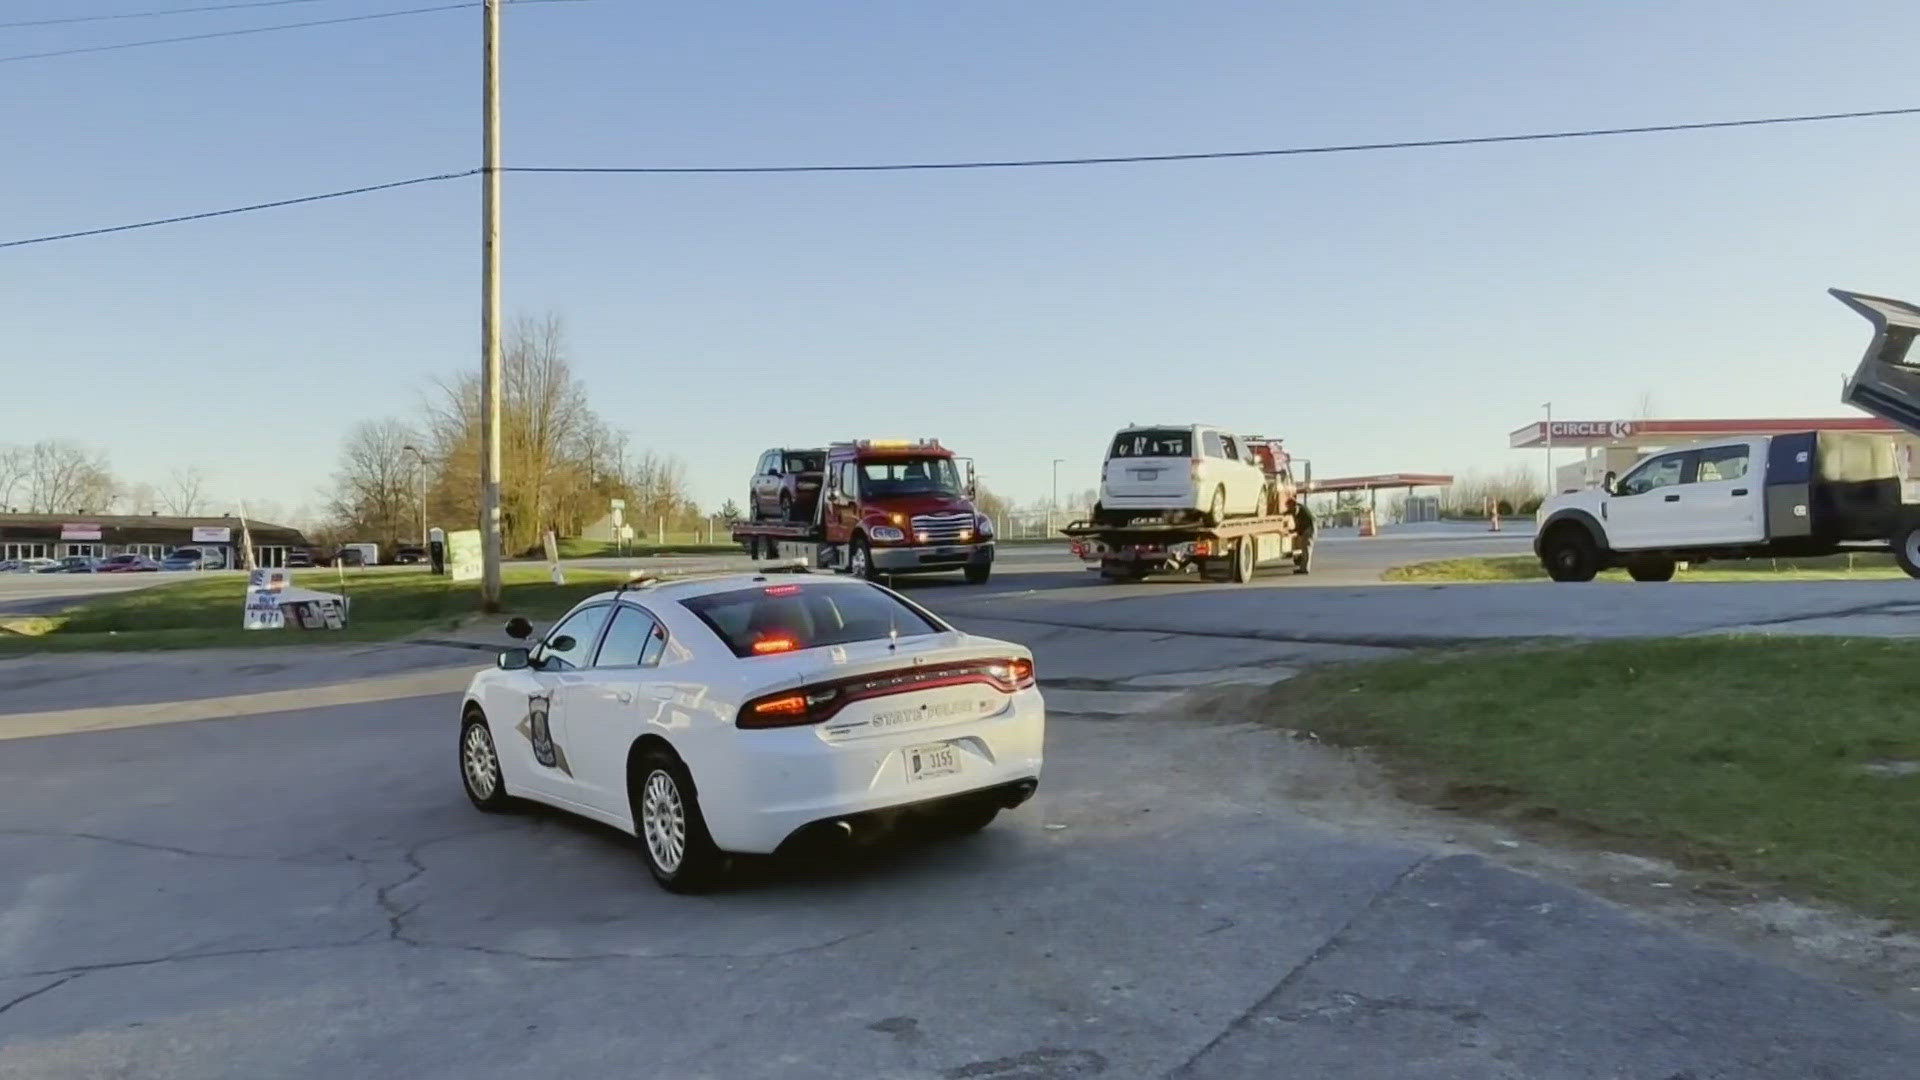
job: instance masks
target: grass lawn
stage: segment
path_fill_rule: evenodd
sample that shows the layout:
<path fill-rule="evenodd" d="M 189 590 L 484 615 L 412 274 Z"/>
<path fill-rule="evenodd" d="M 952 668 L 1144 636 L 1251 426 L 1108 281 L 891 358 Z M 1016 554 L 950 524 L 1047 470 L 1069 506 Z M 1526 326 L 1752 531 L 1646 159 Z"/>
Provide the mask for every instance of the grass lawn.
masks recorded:
<path fill-rule="evenodd" d="M 1681 570 L 1675 581 L 1875 580 L 1905 578 L 1890 554 L 1868 553 L 1796 559 L 1765 559 L 1710 562 Z M 1549 578 L 1534 555 L 1451 559 L 1417 563 L 1390 569 L 1383 577 L 1390 581 L 1446 583 L 1455 582 L 1544 581 Z M 1624 570 L 1604 571 L 1597 580 L 1631 581 Z"/>
<path fill-rule="evenodd" d="M 1374 751 L 1418 799 L 1594 839 L 1610 849 L 1638 851 L 1920 924 L 1920 773 L 1873 772 L 1874 764 L 1920 762 L 1920 731 L 1908 696 L 1920 644 L 1873 639 L 1715 638 L 1622 642 L 1441 654 L 1323 669 L 1275 687 L 1266 702 L 1268 721 Z"/>
<path fill-rule="evenodd" d="M 339 632 L 244 631 L 240 624 L 246 577 L 239 575 L 212 576 L 94 598 L 57 615 L 11 620 L 12 633 L 0 628 L 0 653 L 296 644 L 389 639 L 436 627 L 452 628 L 459 620 L 478 611 L 478 584 L 418 572 L 347 571 L 343 588 L 350 601 L 349 627 Z M 559 615 L 580 599 L 624 580 L 624 573 L 568 570 L 566 586 L 552 586 L 545 569 L 509 568 L 503 578 L 503 605 L 508 613 L 543 619 Z M 342 592 L 341 580 L 332 569 L 294 570 L 295 584 L 329 592 Z"/>

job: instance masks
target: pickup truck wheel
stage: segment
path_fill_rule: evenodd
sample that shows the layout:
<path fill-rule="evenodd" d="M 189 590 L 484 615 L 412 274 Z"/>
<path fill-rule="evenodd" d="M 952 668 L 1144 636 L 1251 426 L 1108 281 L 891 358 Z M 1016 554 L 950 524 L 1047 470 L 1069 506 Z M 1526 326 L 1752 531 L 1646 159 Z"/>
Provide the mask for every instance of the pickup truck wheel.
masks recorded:
<path fill-rule="evenodd" d="M 1542 561 L 1551 579 L 1557 582 L 1591 582 L 1599 570 L 1600 556 L 1597 544 L 1585 529 L 1577 525 L 1568 524 L 1557 527 L 1543 540 L 1541 551 Z"/>
<path fill-rule="evenodd" d="M 985 583 L 990 579 L 991 571 L 991 563 L 986 564 L 970 565 L 964 569 L 964 576 L 967 583 L 976 585 Z"/>
<path fill-rule="evenodd" d="M 1678 565 L 1674 559 L 1656 556 L 1652 556 L 1629 561 L 1626 568 L 1630 577 L 1637 582 L 1667 582 L 1673 580 Z"/>
<path fill-rule="evenodd" d="M 1920 578 L 1920 523 L 1905 527 L 1894 535 L 1891 545 L 1898 565 L 1910 577 Z"/>

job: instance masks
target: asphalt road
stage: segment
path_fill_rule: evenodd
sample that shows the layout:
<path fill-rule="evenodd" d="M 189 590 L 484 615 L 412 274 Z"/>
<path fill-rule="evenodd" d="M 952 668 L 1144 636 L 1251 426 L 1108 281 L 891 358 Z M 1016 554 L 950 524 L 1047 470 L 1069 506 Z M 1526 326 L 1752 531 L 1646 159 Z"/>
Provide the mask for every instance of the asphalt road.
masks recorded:
<path fill-rule="evenodd" d="M 445 692 L 328 705 L 367 677 L 447 681 L 473 653 L 418 644 L 249 653 L 0 660 L 0 712 L 71 709 L 74 727 L 154 701 L 233 694 L 232 718 L 163 723 L 136 714 L 120 729 L 15 739 L 0 725 L 0 1077 L 894 1077 L 1003 1080 L 1109 1077 L 1707 1078 L 1910 1077 L 1920 1026 L 1883 1004 L 1448 847 L 1311 818 L 1292 794 L 1326 759 L 1231 710 L 1195 711 L 1175 695 L 1184 685 L 1277 679 L 1306 663 L 1380 655 L 1408 643 L 1509 632 L 1697 632 L 1754 618 L 1905 618 L 1884 605 L 1920 602 L 1909 584 L 1427 587 L 1366 585 L 1396 543 L 1462 553 L 1501 539 L 1330 541 L 1314 576 L 1269 575 L 1250 587 L 1168 581 L 1109 587 L 1047 549 L 1012 549 L 989 587 L 917 582 L 910 593 L 969 628 L 1033 645 L 1054 716 L 1041 794 L 975 838 L 803 864 L 753 863 L 727 892 L 679 898 L 655 889 L 628 838 L 553 813 L 483 816 L 467 805 L 455 772 L 453 703 Z"/>

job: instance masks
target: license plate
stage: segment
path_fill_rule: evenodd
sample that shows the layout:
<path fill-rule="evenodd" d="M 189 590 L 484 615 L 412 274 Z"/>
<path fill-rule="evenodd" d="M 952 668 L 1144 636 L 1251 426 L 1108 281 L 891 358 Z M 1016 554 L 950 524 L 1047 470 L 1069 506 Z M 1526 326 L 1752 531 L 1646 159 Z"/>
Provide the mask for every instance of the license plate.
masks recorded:
<path fill-rule="evenodd" d="M 959 773 L 961 766 L 957 748 L 950 743 L 939 743 L 908 748 L 903 751 L 907 767 L 907 778 L 910 783 Z"/>
<path fill-rule="evenodd" d="M 1155 480 L 1159 475 L 1161 470 L 1155 469 L 1135 469 L 1130 471 L 1132 476 L 1138 480 Z"/>

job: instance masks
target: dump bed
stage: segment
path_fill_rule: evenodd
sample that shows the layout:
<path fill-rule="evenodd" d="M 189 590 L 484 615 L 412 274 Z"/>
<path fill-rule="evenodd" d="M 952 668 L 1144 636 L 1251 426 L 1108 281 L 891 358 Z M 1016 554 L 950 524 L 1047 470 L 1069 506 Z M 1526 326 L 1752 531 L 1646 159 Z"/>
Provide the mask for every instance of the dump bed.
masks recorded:
<path fill-rule="evenodd" d="M 1854 375 L 1847 381 L 1841 398 L 1844 402 L 1920 435 L 1920 356 L 1910 354 L 1916 337 L 1920 335 L 1920 309 L 1904 301 L 1830 288 L 1830 293 L 1871 322 L 1875 333 Z"/>

